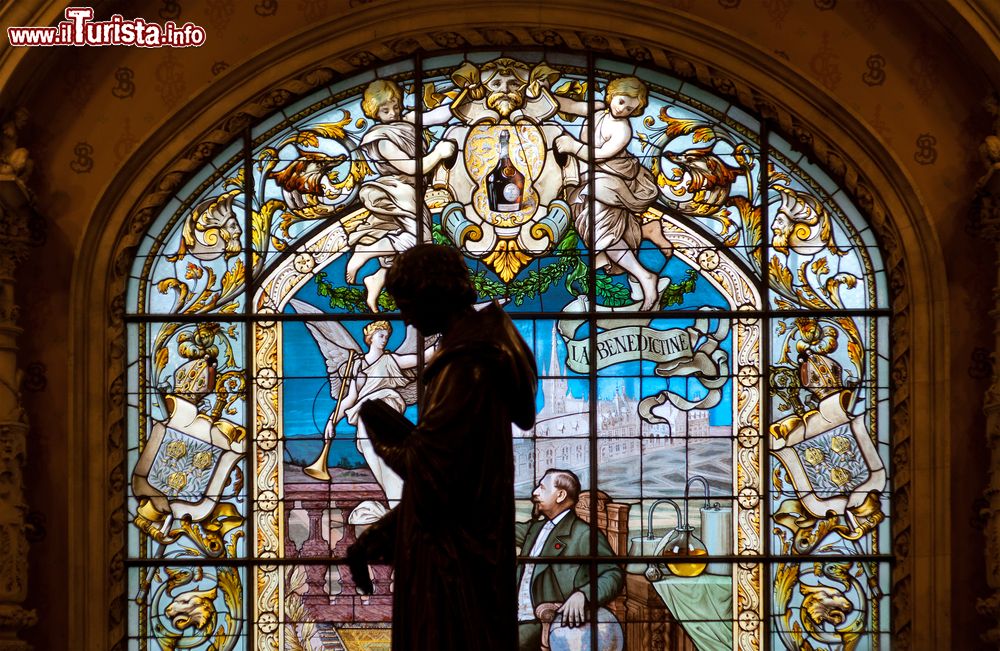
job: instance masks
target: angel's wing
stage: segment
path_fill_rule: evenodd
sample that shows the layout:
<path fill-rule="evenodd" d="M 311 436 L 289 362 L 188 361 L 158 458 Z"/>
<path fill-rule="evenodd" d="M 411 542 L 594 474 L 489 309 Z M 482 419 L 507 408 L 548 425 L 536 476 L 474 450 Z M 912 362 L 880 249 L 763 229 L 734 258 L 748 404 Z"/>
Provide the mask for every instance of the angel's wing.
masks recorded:
<path fill-rule="evenodd" d="M 401 369 L 402 376 L 407 381 L 405 385 L 396 388 L 406 405 L 416 404 L 417 400 L 417 387 L 416 382 L 417 372 L 415 368 Z M 404 341 L 398 346 L 394 352 L 401 355 L 409 355 L 416 354 L 419 342 L 419 333 L 413 326 L 407 326 Z M 425 338 L 425 347 L 429 347 L 436 342 L 438 335 L 434 335 L 433 337 Z"/>
<path fill-rule="evenodd" d="M 401 344 L 396 348 L 395 352 L 401 354 L 407 355 L 416 353 L 418 349 L 419 339 L 419 332 L 412 326 L 406 326 L 406 336 Z M 439 335 L 433 335 L 424 339 L 425 344 L 425 348 L 429 348 L 437 342 Z"/>
<path fill-rule="evenodd" d="M 356 360 L 362 356 L 362 349 L 348 331 L 339 323 L 331 321 L 306 321 L 305 325 L 316 342 L 325 360 L 331 387 L 331 394 L 334 399 L 338 398 L 345 368 L 350 352 L 354 351 Z M 298 314 L 324 314 L 322 311 L 307 303 L 296 299 L 290 299 L 290 305 Z"/>

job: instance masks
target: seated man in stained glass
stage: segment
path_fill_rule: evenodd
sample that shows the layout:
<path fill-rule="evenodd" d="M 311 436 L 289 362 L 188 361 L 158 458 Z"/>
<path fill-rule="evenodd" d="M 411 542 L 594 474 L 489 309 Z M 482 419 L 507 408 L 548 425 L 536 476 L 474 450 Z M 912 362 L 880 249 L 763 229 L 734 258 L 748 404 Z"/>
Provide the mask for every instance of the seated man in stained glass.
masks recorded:
<path fill-rule="evenodd" d="M 532 494 L 533 512 L 531 521 L 515 523 L 515 541 L 524 557 L 555 558 L 562 556 L 587 556 L 590 552 L 590 526 L 574 512 L 582 488 L 578 476 L 570 470 L 549 468 L 542 477 Z M 543 627 L 537 611 L 544 603 L 558 605 L 553 624 L 571 628 L 580 627 L 588 622 L 588 602 L 591 592 L 591 575 L 588 565 L 567 563 L 537 564 L 528 563 L 519 566 L 517 574 L 518 594 L 519 651 L 539 651 Z M 598 605 L 604 606 L 620 593 L 624 584 L 624 571 L 616 565 L 604 564 L 598 566 L 596 593 Z M 604 533 L 597 532 L 598 555 L 609 556 L 613 553 Z M 615 633 L 603 625 L 606 620 L 601 617 L 598 629 L 601 638 Z M 620 638 L 620 627 L 615 622 L 612 628 L 616 628 Z"/>

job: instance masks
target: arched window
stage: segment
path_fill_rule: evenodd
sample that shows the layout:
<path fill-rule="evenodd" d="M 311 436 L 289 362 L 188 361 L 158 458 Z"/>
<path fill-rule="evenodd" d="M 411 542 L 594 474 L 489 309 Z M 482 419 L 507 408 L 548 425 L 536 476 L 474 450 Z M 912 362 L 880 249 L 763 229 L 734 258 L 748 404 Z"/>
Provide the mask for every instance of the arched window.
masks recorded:
<path fill-rule="evenodd" d="M 671 649 L 889 648 L 888 314 L 885 275 L 875 236 L 842 190 L 752 114 L 692 84 L 628 62 L 555 51 L 474 52 L 405 60 L 342 80 L 262 120 L 196 174 L 163 209 L 136 255 L 129 292 L 129 649 L 361 649 L 390 639 L 391 572 L 374 568 L 376 595 L 362 598 L 339 561 L 356 534 L 397 502 L 403 484 L 373 453 L 355 413 L 364 399 L 381 398 L 415 421 L 420 369 L 434 344 L 405 329 L 382 285 L 396 254 L 421 240 L 444 243 L 462 250 L 482 301 L 500 301 L 535 351 L 541 375 L 536 428 L 513 433 L 518 521 L 530 521 L 532 490 L 556 458 L 584 487 L 574 515 L 597 528 L 581 566 L 600 579 L 584 586 L 593 625 L 574 631 L 554 623 L 552 636 L 595 634 L 602 648 L 638 649 L 658 638 Z M 540 590 L 526 591 L 518 608 L 525 621 L 534 617 Z M 544 549 L 535 568 L 550 568 Z"/>

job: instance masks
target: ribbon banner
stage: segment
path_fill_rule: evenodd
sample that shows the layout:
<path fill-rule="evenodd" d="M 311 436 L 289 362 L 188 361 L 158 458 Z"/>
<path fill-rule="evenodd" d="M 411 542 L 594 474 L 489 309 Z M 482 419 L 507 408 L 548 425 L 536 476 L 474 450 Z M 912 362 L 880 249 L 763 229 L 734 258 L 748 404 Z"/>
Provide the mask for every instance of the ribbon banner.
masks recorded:
<path fill-rule="evenodd" d="M 628 326 L 613 329 L 598 333 L 596 340 L 597 364 L 598 370 L 628 361 L 647 360 L 662 363 L 691 359 L 693 355 L 688 334 L 684 329 L 673 329 L 662 331 L 640 326 Z M 586 373 L 589 368 L 589 339 L 570 339 L 565 341 L 567 346 L 567 367 L 577 373 Z"/>
<path fill-rule="evenodd" d="M 694 401 L 668 389 L 642 399 L 638 407 L 639 416 L 645 421 L 652 424 L 669 422 L 654 412 L 655 408 L 668 402 L 680 410 L 708 409 L 720 403 L 723 388 L 728 380 L 729 358 L 721 343 L 728 335 L 730 326 L 728 320 L 720 319 L 715 330 L 709 333 L 710 318 L 698 318 L 691 327 L 660 330 L 648 327 L 649 319 L 606 319 L 597 321 L 597 327 L 603 329 L 595 337 L 596 361 L 598 370 L 629 361 L 656 361 L 655 374 L 661 377 L 690 377 L 699 382 L 708 392 L 704 397 Z M 567 347 L 567 368 L 578 373 L 588 373 L 591 364 L 590 337 L 578 337 L 577 332 L 586 322 L 581 319 L 566 319 L 558 321 L 558 329 Z M 585 312 L 587 308 L 587 297 L 581 296 L 565 308 L 564 313 Z M 596 306 L 597 311 L 625 313 L 637 310 L 640 304 L 636 303 L 619 308 Z"/>

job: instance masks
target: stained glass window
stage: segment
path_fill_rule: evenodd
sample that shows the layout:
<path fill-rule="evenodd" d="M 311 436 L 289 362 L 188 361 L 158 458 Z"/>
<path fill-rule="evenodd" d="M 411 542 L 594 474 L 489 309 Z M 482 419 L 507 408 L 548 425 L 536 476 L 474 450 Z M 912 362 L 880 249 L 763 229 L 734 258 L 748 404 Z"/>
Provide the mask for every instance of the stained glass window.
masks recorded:
<path fill-rule="evenodd" d="M 432 345 L 400 321 L 383 282 L 396 254 L 424 240 L 459 248 L 483 302 L 497 301 L 508 311 L 536 355 L 540 376 L 535 427 L 512 432 L 520 560 L 534 567 L 519 596 L 521 626 L 533 626 L 578 589 L 585 592 L 590 624 L 575 629 L 556 618 L 544 630 L 553 649 L 888 649 L 890 630 L 888 300 L 883 263 L 874 236 L 844 191 L 753 115 L 688 82 L 620 61 L 557 51 L 479 52 L 406 60 L 337 82 L 262 120 L 193 177 L 164 207 L 136 254 L 129 291 L 128 619 L 130 649 L 374 649 L 388 646 L 392 596 L 392 568 L 373 567 L 374 595 L 361 595 L 341 563 L 348 544 L 398 502 L 404 483 L 376 455 L 356 414 L 364 400 L 380 398 L 415 422 L 422 369 Z M 529 544 L 538 535 L 531 495 L 553 469 L 580 482 L 572 515 L 594 529 L 572 586 L 538 579 L 561 564 L 550 548 Z"/>

